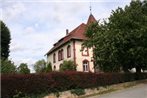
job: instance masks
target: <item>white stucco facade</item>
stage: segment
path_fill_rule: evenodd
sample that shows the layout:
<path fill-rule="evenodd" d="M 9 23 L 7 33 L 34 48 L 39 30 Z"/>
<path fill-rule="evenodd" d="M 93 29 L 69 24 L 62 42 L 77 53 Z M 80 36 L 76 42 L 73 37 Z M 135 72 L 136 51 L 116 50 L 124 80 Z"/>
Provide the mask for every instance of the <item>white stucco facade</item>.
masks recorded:
<path fill-rule="evenodd" d="M 50 62 L 52 66 L 52 69 L 54 69 L 54 65 L 56 67 L 55 70 L 58 71 L 60 66 L 60 64 L 62 64 L 64 60 L 68 60 L 66 61 L 71 60 L 73 61 L 73 42 L 71 41 L 69 42 L 56 50 L 50 54 L 48 55 L 47 56 L 47 62 L 49 63 Z M 59 50 L 60 50 L 63 49 L 63 57 L 64 59 L 59 61 L 58 58 L 58 54 Z M 71 57 L 68 58 L 67 55 L 67 48 L 69 44 L 71 48 Z M 56 61 L 56 62 L 53 61 L 53 57 L 54 53 L 57 55 L 55 57 Z"/>
<path fill-rule="evenodd" d="M 93 64 L 94 66 L 93 61 L 91 61 L 92 56 L 93 58 L 93 53 L 92 48 L 88 48 L 88 55 L 82 55 L 82 51 L 83 53 L 82 48 L 82 43 L 84 42 L 80 41 L 75 41 L 76 53 L 76 61 L 77 67 L 77 71 L 84 71 L 83 68 L 83 62 L 84 60 L 88 61 L 89 65 L 88 64 L 89 68 L 88 71 L 93 72 L 94 72 L 94 67 Z"/>
<path fill-rule="evenodd" d="M 74 40 L 70 41 L 66 44 L 59 48 L 53 52 L 51 54 L 47 55 L 47 60 L 48 64 L 50 61 L 52 65 L 52 69 L 56 70 L 57 71 L 59 70 L 60 66 L 60 64 L 62 64 L 64 60 L 71 60 L 75 62 L 77 66 L 77 71 L 88 72 L 94 72 L 93 60 L 92 62 L 91 59 L 93 56 L 92 48 L 89 49 L 88 47 L 88 55 L 83 55 L 85 54 L 81 52 L 83 52 L 82 49 L 82 45 L 83 41 L 76 40 L 72 41 Z M 63 58 L 65 59 L 59 61 L 58 58 L 58 51 L 60 50 L 63 49 L 63 56 L 64 54 Z M 83 68 L 83 61 L 88 61 L 88 70 L 85 71 Z M 68 59 L 67 54 L 67 48 L 70 44 L 71 50 L 71 55 Z M 54 62 L 53 57 L 54 53 L 57 55 L 55 57 L 56 61 L 57 62 Z"/>

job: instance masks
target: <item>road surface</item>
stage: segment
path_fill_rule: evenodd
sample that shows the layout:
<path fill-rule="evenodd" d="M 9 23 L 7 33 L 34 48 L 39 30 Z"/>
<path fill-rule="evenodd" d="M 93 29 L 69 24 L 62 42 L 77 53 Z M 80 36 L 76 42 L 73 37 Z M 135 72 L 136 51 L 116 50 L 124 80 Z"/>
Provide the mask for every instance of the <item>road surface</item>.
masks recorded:
<path fill-rule="evenodd" d="M 128 88 L 122 90 L 116 91 L 109 93 L 101 95 L 100 95 L 89 97 L 87 98 L 147 98 L 147 84 L 141 84 L 134 87 Z"/>

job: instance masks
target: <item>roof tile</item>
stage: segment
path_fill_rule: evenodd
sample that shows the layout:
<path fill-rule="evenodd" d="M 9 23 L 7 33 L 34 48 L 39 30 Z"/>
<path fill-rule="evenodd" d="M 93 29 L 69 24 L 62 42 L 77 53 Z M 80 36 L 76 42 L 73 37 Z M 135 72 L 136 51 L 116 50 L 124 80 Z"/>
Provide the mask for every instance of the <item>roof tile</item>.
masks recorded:
<path fill-rule="evenodd" d="M 64 37 L 60 39 L 57 43 L 55 43 L 53 48 L 49 49 L 51 50 L 46 53 L 49 54 L 56 50 L 57 49 L 64 44 L 72 39 L 77 39 L 86 40 L 87 39 L 84 33 L 85 33 L 85 32 L 87 25 L 92 24 L 90 23 L 96 22 L 96 20 L 92 14 L 91 13 L 88 19 L 87 24 L 81 23 L 83 24 L 81 24 L 68 34 Z"/>

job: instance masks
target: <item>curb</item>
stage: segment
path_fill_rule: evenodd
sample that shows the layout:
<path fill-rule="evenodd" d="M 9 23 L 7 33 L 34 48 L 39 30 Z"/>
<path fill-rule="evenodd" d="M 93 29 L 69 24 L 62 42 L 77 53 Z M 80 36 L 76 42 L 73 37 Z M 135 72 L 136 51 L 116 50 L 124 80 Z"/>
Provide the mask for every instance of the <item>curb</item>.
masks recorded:
<path fill-rule="evenodd" d="M 112 85 L 105 87 L 99 87 L 99 91 L 98 89 L 96 93 L 87 94 L 79 96 L 78 98 L 82 98 L 91 97 L 92 96 L 105 94 L 120 90 L 123 90 L 124 89 L 133 87 L 139 85 L 146 83 L 147 83 L 147 79 L 143 80 L 141 80 L 130 82 L 121 83 Z"/>

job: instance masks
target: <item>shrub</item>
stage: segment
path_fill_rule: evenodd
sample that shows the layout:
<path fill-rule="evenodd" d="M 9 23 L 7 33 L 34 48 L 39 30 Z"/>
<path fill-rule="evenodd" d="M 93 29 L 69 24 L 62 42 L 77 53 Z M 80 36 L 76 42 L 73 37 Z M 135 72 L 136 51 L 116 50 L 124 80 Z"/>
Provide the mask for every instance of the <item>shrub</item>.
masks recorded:
<path fill-rule="evenodd" d="M 103 73 L 99 74 L 95 73 L 87 73 L 71 71 L 68 71 L 64 72 L 52 72 L 45 74 L 46 73 L 38 74 L 2 74 L 1 77 L 1 94 L 2 98 L 12 98 L 12 96 L 17 95 L 22 95 L 17 93 L 20 92 L 23 94 L 31 95 L 34 94 L 34 95 L 44 93 L 58 92 L 68 90 L 80 88 L 81 89 L 97 87 L 101 86 L 105 86 L 113 84 L 136 80 L 141 79 L 147 79 L 147 73 L 133 74 L 129 73 L 125 74 L 121 73 Z"/>
<path fill-rule="evenodd" d="M 22 74 L 29 74 L 30 73 L 30 69 L 28 67 L 27 63 L 21 63 L 17 69 L 17 73 Z"/>
<path fill-rule="evenodd" d="M 83 89 L 72 89 L 71 92 L 73 94 L 79 95 L 77 96 L 84 95 L 85 94 L 85 90 Z"/>
<path fill-rule="evenodd" d="M 63 63 L 60 67 L 60 71 L 75 71 L 76 70 L 76 66 L 73 61 L 69 60 L 69 61 L 64 60 L 66 61 L 63 61 Z"/>
<path fill-rule="evenodd" d="M 16 67 L 12 61 L 10 60 L 1 58 L 0 60 L 1 64 L 1 71 L 0 69 L 1 73 L 8 74 L 12 73 L 16 73 Z"/>
<path fill-rule="evenodd" d="M 51 72 L 52 70 L 52 66 L 50 61 L 46 66 L 45 71 L 46 72 Z"/>

